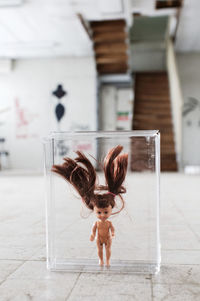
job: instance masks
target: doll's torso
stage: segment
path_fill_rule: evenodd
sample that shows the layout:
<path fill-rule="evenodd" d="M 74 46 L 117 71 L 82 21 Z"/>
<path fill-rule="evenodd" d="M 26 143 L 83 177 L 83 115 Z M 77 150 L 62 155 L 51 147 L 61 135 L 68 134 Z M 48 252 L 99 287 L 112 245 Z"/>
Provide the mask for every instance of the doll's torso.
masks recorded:
<path fill-rule="evenodd" d="M 97 224 L 97 239 L 99 239 L 101 243 L 101 244 L 105 243 L 105 245 L 110 238 L 111 237 L 110 232 L 111 222 L 107 220 L 103 222 L 102 221 L 98 221 L 96 222 Z"/>

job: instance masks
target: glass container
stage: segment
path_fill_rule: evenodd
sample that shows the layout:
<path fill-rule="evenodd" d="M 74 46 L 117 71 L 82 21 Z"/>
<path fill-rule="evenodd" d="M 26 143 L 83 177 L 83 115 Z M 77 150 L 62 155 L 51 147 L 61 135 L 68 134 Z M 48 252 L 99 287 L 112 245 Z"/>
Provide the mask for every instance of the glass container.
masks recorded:
<path fill-rule="evenodd" d="M 117 273 L 143 273 L 154 274 L 159 271 L 161 258 L 160 253 L 159 214 L 159 186 L 160 164 L 160 135 L 158 130 L 151 131 L 126 131 L 104 132 L 54 132 L 44 139 L 46 198 L 47 254 L 47 268 L 53 271 Z M 118 145 L 123 145 L 123 152 L 128 153 L 128 169 L 124 185 L 127 191 L 123 196 L 125 203 L 125 208 L 119 213 L 110 217 L 115 229 L 115 237 L 112 241 L 112 248 L 111 263 L 109 267 L 99 266 L 98 261 L 96 242 L 90 242 L 91 227 L 97 218 L 93 212 L 85 207 L 80 197 L 72 186 L 58 175 L 51 171 L 53 164 L 62 164 L 64 157 L 76 158 L 76 150 L 83 152 L 90 159 L 96 170 L 100 184 L 106 184 L 102 167 L 102 162 L 109 150 Z M 117 206 L 120 207 L 119 199 L 116 197 Z"/>

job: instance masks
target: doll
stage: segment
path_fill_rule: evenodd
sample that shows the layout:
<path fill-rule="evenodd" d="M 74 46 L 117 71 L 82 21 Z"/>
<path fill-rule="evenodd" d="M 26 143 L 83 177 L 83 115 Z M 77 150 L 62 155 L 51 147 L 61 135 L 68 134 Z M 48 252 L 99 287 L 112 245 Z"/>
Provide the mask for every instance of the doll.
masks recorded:
<path fill-rule="evenodd" d="M 64 158 L 65 162 L 61 165 L 53 165 L 52 171 L 60 175 L 61 176 L 74 187 L 82 199 L 84 205 L 95 213 L 98 219 L 93 225 L 90 239 L 92 242 L 96 238 L 100 267 L 104 265 L 103 254 L 103 245 L 105 245 L 106 257 L 106 265 L 109 266 L 110 264 L 111 250 L 112 238 L 114 238 L 115 230 L 112 224 L 108 219 L 111 215 L 119 213 L 124 207 L 124 201 L 121 194 L 126 192 L 126 188 L 122 185 L 125 179 L 128 163 L 128 154 L 120 154 L 123 148 L 123 147 L 119 145 L 110 150 L 104 160 L 103 168 L 105 177 L 105 185 L 97 185 L 97 175 L 95 169 L 87 157 L 82 152 L 78 151 L 76 153 L 78 156 L 74 160 L 68 157 Z M 120 198 L 122 205 L 120 209 L 116 212 L 112 213 L 112 209 L 116 206 L 116 195 Z"/>

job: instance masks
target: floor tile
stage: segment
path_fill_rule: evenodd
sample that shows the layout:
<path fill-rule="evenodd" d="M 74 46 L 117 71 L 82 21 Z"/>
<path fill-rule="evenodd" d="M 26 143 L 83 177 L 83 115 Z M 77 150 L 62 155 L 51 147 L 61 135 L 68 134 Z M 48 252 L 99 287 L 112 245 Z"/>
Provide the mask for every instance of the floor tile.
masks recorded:
<path fill-rule="evenodd" d="M 162 248 L 166 250 L 169 249 L 186 249 L 184 250 L 199 249 L 200 251 L 200 242 L 194 233 L 188 226 L 187 224 L 183 225 L 161 225 L 161 240 Z"/>
<path fill-rule="evenodd" d="M 46 266 L 46 262 L 36 261 L 27 261 L 13 273 L 7 278 L 12 279 L 33 279 L 31 280 L 40 279 L 53 279 L 55 280 L 66 279 L 66 281 L 72 277 L 73 279 L 77 273 L 54 272 L 50 272 L 52 271 L 47 270 Z"/>
<path fill-rule="evenodd" d="M 147 301 L 151 300 L 151 286 L 150 279 L 147 279 L 147 277 L 140 275 L 116 275 L 94 274 L 81 274 L 68 300 L 70 301 L 93 300 L 114 300 L 118 301 L 133 300 L 143 300 Z"/>
<path fill-rule="evenodd" d="M 166 265 L 167 264 L 200 264 L 200 250 L 178 250 L 174 249 L 169 250 L 161 249 L 161 252 L 162 264 Z"/>
<path fill-rule="evenodd" d="M 179 285 L 155 284 L 153 288 L 153 300 L 158 301 L 199 301 L 200 299 L 200 286 L 190 285 Z"/>
<path fill-rule="evenodd" d="M 3 281 L 10 275 L 20 266 L 24 263 L 23 261 L 11 260 L 0 260 L 0 284 Z"/>
<path fill-rule="evenodd" d="M 73 287 L 77 277 L 77 274 L 71 274 L 66 277 L 62 279 L 33 279 L 17 279 L 9 279 L 4 282 L 0 287 L 0 301 L 27 301 L 31 300 L 38 301 L 65 301 L 67 297 L 70 293 Z"/>
<path fill-rule="evenodd" d="M 152 277 L 153 284 L 154 283 L 170 284 L 195 285 L 200 286 L 200 265 L 170 265 L 166 266 L 162 266 L 159 274 Z"/>

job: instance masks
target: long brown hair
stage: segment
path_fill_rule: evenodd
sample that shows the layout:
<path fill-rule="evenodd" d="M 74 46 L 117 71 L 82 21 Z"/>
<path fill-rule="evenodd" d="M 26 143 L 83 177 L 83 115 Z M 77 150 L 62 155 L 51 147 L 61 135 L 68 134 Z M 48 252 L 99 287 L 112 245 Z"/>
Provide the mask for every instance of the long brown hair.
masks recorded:
<path fill-rule="evenodd" d="M 99 208 L 105 208 L 111 205 L 113 209 L 115 205 L 115 198 L 117 195 L 121 198 L 122 205 L 121 209 L 117 213 L 121 211 L 124 207 L 124 201 L 121 195 L 127 191 L 123 185 L 127 171 L 128 161 L 128 154 L 120 154 L 123 148 L 120 144 L 114 148 L 110 150 L 104 160 L 103 168 L 105 177 L 105 185 L 97 185 L 97 175 L 95 170 L 93 166 L 89 160 L 82 152 L 78 151 L 76 152 L 77 156 L 74 160 L 68 157 L 64 158 L 64 163 L 61 165 L 52 165 L 52 171 L 58 174 L 64 178 L 68 182 L 73 186 L 81 197 L 84 203 L 89 209 L 93 210 L 95 206 Z M 100 193 L 100 191 L 108 191 L 104 193 Z"/>

